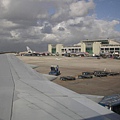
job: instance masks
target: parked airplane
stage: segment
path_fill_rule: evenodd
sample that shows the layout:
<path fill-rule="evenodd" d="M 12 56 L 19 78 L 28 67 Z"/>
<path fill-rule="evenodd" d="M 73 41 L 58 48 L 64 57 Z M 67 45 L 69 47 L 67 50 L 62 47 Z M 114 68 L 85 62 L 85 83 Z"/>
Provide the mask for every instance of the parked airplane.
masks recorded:
<path fill-rule="evenodd" d="M 27 52 L 33 54 L 31 55 L 40 56 L 45 56 L 51 54 L 47 51 L 48 52 L 37 52 L 32 50 L 27 46 L 26 45 Z"/>
<path fill-rule="evenodd" d="M 27 51 L 21 52 L 20 51 L 19 55 L 24 56 L 45 56 L 51 54 L 48 52 L 38 52 L 31 50 L 27 45 L 26 48 Z"/>
<path fill-rule="evenodd" d="M 54 83 L 50 81 L 45 77 L 41 74 L 38 73 L 34 70 L 28 65 L 19 60 L 16 56 L 12 55 L 8 55 L 2 54 L 4 55 L 0 55 L 0 120 L 120 120 L 120 116 L 104 107 L 103 107 L 91 100 L 86 97 Z"/>
<path fill-rule="evenodd" d="M 30 53 L 34 53 L 36 51 L 32 51 L 28 46 L 26 46 L 27 52 Z"/>

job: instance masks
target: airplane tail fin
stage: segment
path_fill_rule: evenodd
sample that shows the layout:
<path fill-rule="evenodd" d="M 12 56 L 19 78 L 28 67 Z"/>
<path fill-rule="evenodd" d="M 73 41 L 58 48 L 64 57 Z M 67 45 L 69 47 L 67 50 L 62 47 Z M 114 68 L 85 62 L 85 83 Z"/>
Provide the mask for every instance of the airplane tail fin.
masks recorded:
<path fill-rule="evenodd" d="M 33 53 L 33 51 L 27 46 L 26 46 L 28 54 L 29 53 Z"/>

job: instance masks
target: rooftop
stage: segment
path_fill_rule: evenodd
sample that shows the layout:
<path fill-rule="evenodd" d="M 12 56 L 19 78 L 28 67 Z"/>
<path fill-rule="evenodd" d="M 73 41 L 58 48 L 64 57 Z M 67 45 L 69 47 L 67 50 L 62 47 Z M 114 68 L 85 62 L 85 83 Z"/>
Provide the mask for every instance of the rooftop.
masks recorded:
<path fill-rule="evenodd" d="M 83 42 L 98 42 L 112 40 L 110 39 L 96 39 L 92 40 L 86 39 L 88 40 L 83 40 Z"/>

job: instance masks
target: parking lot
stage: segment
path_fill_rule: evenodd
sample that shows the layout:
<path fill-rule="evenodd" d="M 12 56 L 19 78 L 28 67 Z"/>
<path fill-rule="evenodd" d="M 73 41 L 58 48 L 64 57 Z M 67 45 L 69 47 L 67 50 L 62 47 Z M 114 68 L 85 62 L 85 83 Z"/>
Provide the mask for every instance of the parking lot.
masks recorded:
<path fill-rule="evenodd" d="M 109 58 L 105 59 L 101 58 L 102 59 L 98 59 L 94 57 L 71 57 L 53 56 L 48 56 L 36 57 L 18 56 L 21 60 L 27 63 L 36 65 L 40 66 L 35 70 L 37 71 L 44 74 L 48 74 L 50 71 L 50 66 L 53 65 L 59 65 L 59 67 L 61 74 L 57 79 L 52 82 L 54 82 L 63 86 L 67 88 L 77 92 L 81 94 L 85 94 L 100 95 L 106 96 L 107 95 L 117 94 L 119 93 L 120 95 L 120 75 L 103 77 L 94 77 L 91 79 L 78 79 L 77 77 L 83 73 L 81 72 L 91 72 L 99 70 L 105 70 L 111 72 L 120 72 L 120 60 L 113 59 Z M 76 77 L 76 80 L 68 81 L 64 81 L 60 80 L 60 76 L 72 76 Z"/>

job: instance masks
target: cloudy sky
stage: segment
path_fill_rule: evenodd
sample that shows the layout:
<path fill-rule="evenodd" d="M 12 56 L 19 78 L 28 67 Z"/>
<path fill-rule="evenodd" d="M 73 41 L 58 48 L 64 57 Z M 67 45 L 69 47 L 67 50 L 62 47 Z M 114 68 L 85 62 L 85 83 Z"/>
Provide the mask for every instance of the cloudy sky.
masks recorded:
<path fill-rule="evenodd" d="M 47 51 L 47 44 L 51 43 L 53 44 L 62 43 L 60 44 L 70 45 L 78 43 L 81 40 L 88 39 L 111 38 L 120 41 L 120 13 L 119 15 L 120 7 L 120 0 L 0 0 L 0 51 L 22 51 L 26 50 L 26 46 L 32 47 L 30 48 L 37 51 Z"/>

